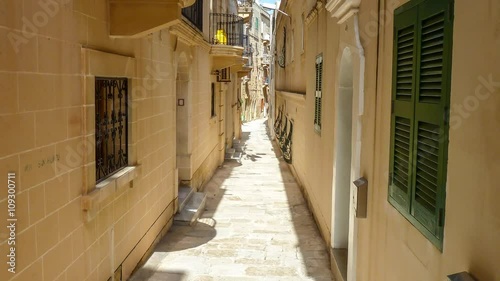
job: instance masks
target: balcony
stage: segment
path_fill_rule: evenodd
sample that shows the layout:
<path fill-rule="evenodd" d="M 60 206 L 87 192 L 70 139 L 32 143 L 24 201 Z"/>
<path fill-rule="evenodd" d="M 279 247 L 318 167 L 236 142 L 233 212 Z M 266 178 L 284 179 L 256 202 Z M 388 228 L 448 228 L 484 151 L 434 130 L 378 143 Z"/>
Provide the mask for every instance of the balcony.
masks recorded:
<path fill-rule="evenodd" d="M 204 0 L 196 0 L 193 5 L 182 9 L 181 14 L 181 20 L 169 28 L 170 33 L 177 36 L 178 40 L 189 46 L 203 46 L 209 48 L 209 44 L 206 40 L 204 36 L 204 30 L 207 27 L 206 18 L 207 13 L 205 12 L 207 7 L 206 5 L 204 9 Z"/>
<path fill-rule="evenodd" d="M 243 45 L 244 49 L 243 54 L 244 57 L 251 57 L 253 54 L 253 48 L 250 42 L 248 35 L 243 35 Z"/>
<path fill-rule="evenodd" d="M 191 6 L 182 9 L 182 15 L 190 24 L 196 28 L 201 32 L 203 32 L 203 0 L 196 0 L 196 2 Z"/>
<path fill-rule="evenodd" d="M 244 47 L 243 19 L 236 15 L 230 14 L 212 13 L 210 16 L 209 40 L 211 45 L 210 53 L 213 59 L 213 70 L 217 70 L 229 67 L 236 66 L 234 69 L 244 65 L 245 61 L 243 58 Z"/>
<path fill-rule="evenodd" d="M 242 67 L 238 67 L 237 69 L 238 77 L 241 78 L 246 76 L 251 72 L 253 64 L 253 49 L 249 41 L 248 35 L 243 35 L 243 44 L 244 50 L 243 52 L 244 64 Z"/>
<path fill-rule="evenodd" d="M 133 0 L 109 0 L 109 4 L 110 36 L 115 37 L 131 37 L 133 38 L 146 36 L 146 35 L 173 25 L 182 20 L 181 10 L 194 4 L 196 0 L 163 0 L 155 1 Z"/>
<path fill-rule="evenodd" d="M 249 23 L 253 15 L 253 1 L 251 0 L 238 0 L 238 15 L 242 17 L 245 23 Z"/>

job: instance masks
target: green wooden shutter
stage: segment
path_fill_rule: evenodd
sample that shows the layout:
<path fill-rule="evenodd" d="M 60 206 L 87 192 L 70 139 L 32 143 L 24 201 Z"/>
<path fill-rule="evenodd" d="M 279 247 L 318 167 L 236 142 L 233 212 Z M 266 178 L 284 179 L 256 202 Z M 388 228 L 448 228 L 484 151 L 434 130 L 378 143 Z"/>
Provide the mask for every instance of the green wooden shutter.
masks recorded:
<path fill-rule="evenodd" d="M 392 114 L 391 141 L 389 195 L 390 201 L 401 210 L 406 212 L 410 211 L 412 167 L 411 169 L 413 144 L 413 131 L 415 79 L 416 71 L 415 72 L 417 44 L 416 35 L 417 9 L 410 9 L 395 16 L 394 27 L 393 72 Z"/>
<path fill-rule="evenodd" d="M 322 55 L 319 55 L 316 60 L 316 72 L 315 99 L 315 115 L 314 119 L 315 129 L 318 131 L 322 130 L 321 129 L 321 119 L 322 97 L 322 79 L 323 63 L 323 59 Z"/>
<path fill-rule="evenodd" d="M 438 238 L 442 236 L 445 195 L 447 157 L 448 135 L 449 124 L 447 120 L 449 100 L 451 73 L 452 21 L 453 12 L 452 1 L 443 0 L 439 1 L 427 1 L 418 6 L 419 12 L 419 39 L 417 79 L 416 86 L 414 142 L 415 148 L 413 163 L 414 169 L 412 183 L 414 187 L 412 202 L 412 215 L 429 231 Z"/>

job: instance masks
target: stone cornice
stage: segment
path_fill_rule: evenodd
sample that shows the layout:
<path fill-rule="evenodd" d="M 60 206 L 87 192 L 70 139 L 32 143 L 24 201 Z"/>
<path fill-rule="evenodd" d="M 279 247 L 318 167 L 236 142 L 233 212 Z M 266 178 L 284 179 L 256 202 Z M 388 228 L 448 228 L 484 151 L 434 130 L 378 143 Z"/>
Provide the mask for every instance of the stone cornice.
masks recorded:
<path fill-rule="evenodd" d="M 203 35 L 197 30 L 192 27 L 187 23 L 183 20 L 181 20 L 169 29 L 170 32 L 178 37 L 180 41 L 184 43 L 189 46 L 199 46 L 206 50 L 210 50 L 211 46 L 205 39 L 204 41 Z"/>
<path fill-rule="evenodd" d="M 286 99 L 293 100 L 299 102 L 305 102 L 306 98 L 306 94 L 301 92 L 293 92 L 282 90 L 278 90 L 278 89 L 274 91 L 276 92 L 278 96 L 281 96 Z"/>
<path fill-rule="evenodd" d="M 322 2 L 318 0 L 313 8 L 308 14 L 305 20 L 306 27 L 307 26 L 317 17 L 317 16 L 319 12 L 323 5 L 323 3 Z"/>
<path fill-rule="evenodd" d="M 350 18 L 350 17 L 358 12 L 361 0 L 330 0 L 325 7 L 332 15 L 334 17 L 338 19 L 338 23 L 341 24 Z"/>

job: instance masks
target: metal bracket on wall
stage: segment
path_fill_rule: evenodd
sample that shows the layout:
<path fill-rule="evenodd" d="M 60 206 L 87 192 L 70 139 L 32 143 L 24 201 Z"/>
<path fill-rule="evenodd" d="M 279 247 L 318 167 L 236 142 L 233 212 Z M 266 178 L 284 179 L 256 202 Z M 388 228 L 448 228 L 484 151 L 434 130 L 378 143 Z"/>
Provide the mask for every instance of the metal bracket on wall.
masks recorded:
<path fill-rule="evenodd" d="M 353 182 L 354 184 L 357 188 L 357 199 L 355 212 L 356 216 L 356 218 L 367 218 L 367 204 L 368 184 L 368 180 L 363 177 L 361 177 Z"/>

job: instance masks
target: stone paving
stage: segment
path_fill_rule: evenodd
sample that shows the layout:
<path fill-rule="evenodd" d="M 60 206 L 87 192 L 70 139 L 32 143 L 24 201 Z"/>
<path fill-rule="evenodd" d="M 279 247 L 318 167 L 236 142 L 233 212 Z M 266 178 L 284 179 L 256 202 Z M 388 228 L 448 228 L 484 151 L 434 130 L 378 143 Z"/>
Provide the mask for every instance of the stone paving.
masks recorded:
<path fill-rule="evenodd" d="M 275 151 L 266 131 L 265 120 L 261 119 L 245 124 L 243 130 L 245 145 L 245 153 L 240 164 L 236 162 L 225 162 L 223 166 L 217 170 L 214 176 L 206 185 L 204 191 L 208 193 L 208 198 L 205 212 L 194 227 L 174 225 L 156 247 L 154 252 L 145 264 L 131 277 L 130 281 L 171 281 L 190 280 L 194 281 L 283 280 L 307 280 L 328 281 L 332 280 L 327 250 L 298 186 L 284 161 L 276 156 Z"/>

